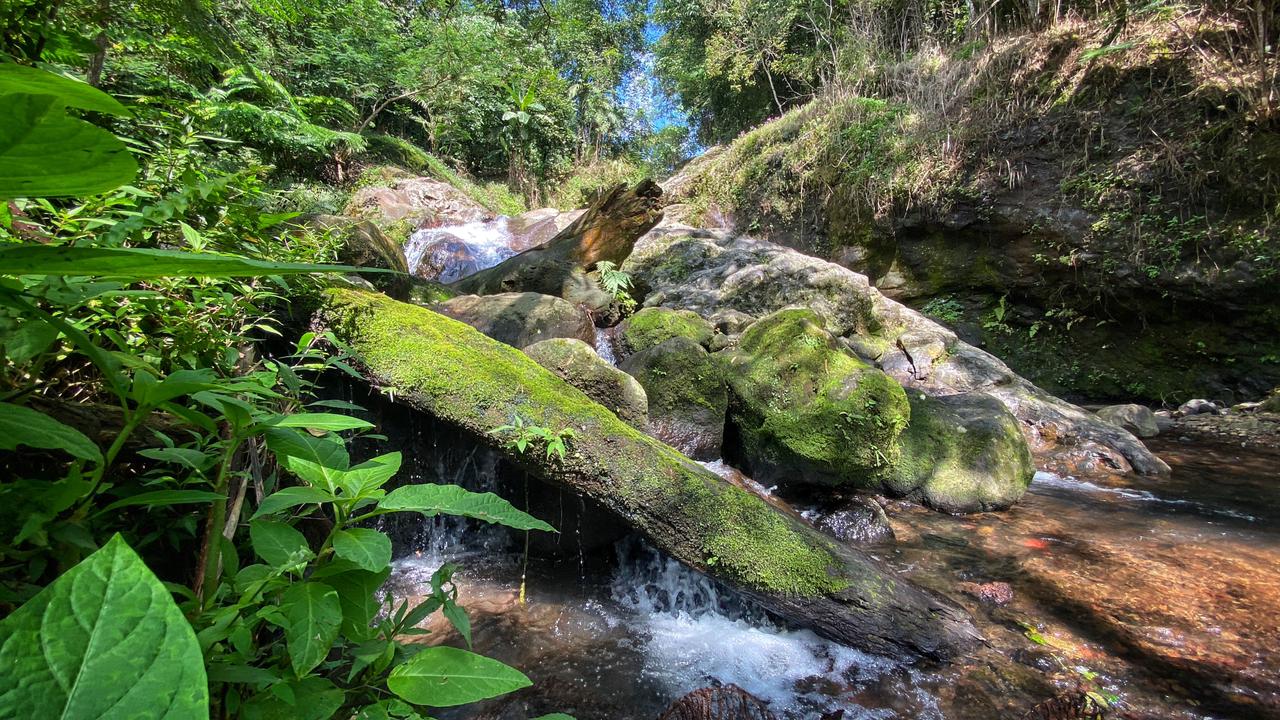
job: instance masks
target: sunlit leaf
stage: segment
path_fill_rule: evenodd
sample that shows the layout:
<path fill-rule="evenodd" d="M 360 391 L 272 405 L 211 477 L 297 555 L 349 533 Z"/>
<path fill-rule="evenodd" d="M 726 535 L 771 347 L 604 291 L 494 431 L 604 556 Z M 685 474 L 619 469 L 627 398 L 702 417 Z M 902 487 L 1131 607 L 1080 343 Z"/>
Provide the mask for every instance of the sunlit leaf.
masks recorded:
<path fill-rule="evenodd" d="M 460 649 L 444 646 L 425 648 L 408 661 L 393 670 L 388 680 L 389 690 L 410 703 L 435 707 L 446 707 L 470 703 L 515 691 L 531 685 L 530 680 L 521 672 L 495 660 Z"/>

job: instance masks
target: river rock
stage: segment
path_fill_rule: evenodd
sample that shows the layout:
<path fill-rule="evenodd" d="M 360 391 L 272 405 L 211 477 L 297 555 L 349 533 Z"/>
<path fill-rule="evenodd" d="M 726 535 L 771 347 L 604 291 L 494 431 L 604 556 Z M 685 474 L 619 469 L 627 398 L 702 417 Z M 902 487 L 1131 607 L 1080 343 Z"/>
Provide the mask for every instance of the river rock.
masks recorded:
<path fill-rule="evenodd" d="M 495 340 L 520 348 L 551 338 L 575 338 L 584 342 L 594 341 L 595 330 L 590 315 L 582 308 L 560 298 L 534 293 L 504 293 L 486 296 L 459 295 L 435 307 L 438 312 L 468 324 Z"/>
<path fill-rule="evenodd" d="M 714 329 L 710 323 L 691 311 L 655 307 L 643 309 L 623 322 L 618 335 L 623 352 L 629 355 L 647 350 L 675 337 L 683 337 L 705 347 L 714 336 Z"/>
<path fill-rule="evenodd" d="M 807 307 L 821 317 L 823 328 L 847 341 L 866 362 L 882 363 L 886 371 L 903 385 L 936 396 L 979 391 L 995 397 L 1015 415 L 1041 467 L 1062 474 L 1080 474 L 1095 468 L 1111 472 L 1168 473 L 1168 466 L 1129 433 L 1076 406 L 1056 398 L 1018 375 L 994 356 L 959 340 L 953 332 L 880 293 L 864 276 L 837 265 L 767 242 L 723 231 L 701 230 L 676 224 L 660 224 L 639 240 L 623 268 L 650 290 L 644 305 L 693 310 L 704 318 L 729 309 L 757 318 L 787 307 Z"/>
<path fill-rule="evenodd" d="M 362 277 L 378 289 L 399 300 L 405 300 L 411 291 L 407 264 L 403 250 L 372 222 L 346 217 L 320 214 L 306 217 L 294 222 L 298 225 L 323 232 L 332 232 L 341 242 L 337 258 L 340 263 L 355 266 L 390 270 L 394 273 L 370 273 Z"/>
<path fill-rule="evenodd" d="M 428 177 L 402 177 L 389 180 L 387 184 L 362 187 L 354 193 L 344 213 L 370 220 L 384 229 L 404 223 L 410 231 L 426 228 L 460 224 L 490 218 L 494 214 L 465 193 L 446 183 Z"/>
<path fill-rule="evenodd" d="M 620 364 L 620 368 L 635 377 L 644 388 L 648 398 L 650 431 L 652 435 L 671 445 L 695 460 L 711 460 L 720 457 L 723 441 L 726 411 L 728 400 L 720 365 L 701 345 L 686 337 L 674 337 L 660 344 L 630 356 Z"/>
<path fill-rule="evenodd" d="M 896 474 L 886 485 L 896 495 L 916 498 L 934 509 L 954 513 L 965 513 L 1008 508 L 1026 493 L 1035 471 L 1029 447 L 1013 414 L 994 397 L 976 392 L 930 398 L 916 389 L 907 392 L 910 405 L 910 420 L 901 440 L 903 452 Z"/>
<path fill-rule="evenodd" d="M 982 583 L 966 582 L 960 584 L 960 590 L 984 603 L 1001 606 L 1008 605 L 1014 598 L 1014 592 L 1010 584 L 1006 582 L 995 581 Z"/>
<path fill-rule="evenodd" d="M 618 417 L 634 427 L 644 430 L 648 423 L 648 399 L 643 386 L 632 376 L 603 360 L 590 345 L 574 338 L 554 338 L 535 343 L 524 348 L 526 354 L 573 386 L 583 391 L 587 396 L 616 413 Z"/>
<path fill-rule="evenodd" d="M 1104 407 L 1096 412 L 1099 417 L 1112 424 L 1123 428 L 1140 438 L 1149 438 L 1157 436 L 1161 430 L 1155 414 L 1147 407 L 1136 404 L 1123 404 Z"/>
<path fill-rule="evenodd" d="M 581 216 L 583 211 L 562 212 L 554 208 L 543 208 L 530 211 L 508 219 L 507 228 L 512 237 L 511 248 L 517 253 L 547 242 Z"/>
<path fill-rule="evenodd" d="M 1276 413 L 1280 413 L 1280 390 L 1278 390 L 1261 402 L 1258 407 L 1258 412 Z"/>
<path fill-rule="evenodd" d="M 767 703 L 733 684 L 709 687 L 693 691 L 677 700 L 662 713 L 658 720 L 776 720 L 776 716 L 769 711 Z"/>
<path fill-rule="evenodd" d="M 1182 404 L 1174 413 L 1175 417 L 1183 417 L 1201 414 L 1218 415 L 1222 413 L 1222 407 L 1211 401 L 1203 399 L 1192 399 Z"/>
<path fill-rule="evenodd" d="M 464 239 L 445 233 L 429 245 L 422 248 L 413 274 L 417 277 L 445 284 L 451 283 L 483 268 L 471 246 Z"/>
<path fill-rule="evenodd" d="M 729 418 L 741 441 L 738 449 L 749 474 L 762 484 L 847 486 L 876 489 L 891 478 L 901 456 L 900 436 L 911 414 L 905 392 L 895 380 L 843 349 L 834 336 L 824 329 L 818 314 L 804 308 L 779 311 L 753 324 L 742 334 L 737 348 L 722 353 L 727 368 L 726 377 L 732 395 Z"/>
<path fill-rule="evenodd" d="M 858 545 L 869 545 L 893 540 L 895 536 L 888 518 L 881 506 L 871 498 L 853 498 L 842 508 L 820 516 L 814 523 L 815 527 L 842 542 Z"/>

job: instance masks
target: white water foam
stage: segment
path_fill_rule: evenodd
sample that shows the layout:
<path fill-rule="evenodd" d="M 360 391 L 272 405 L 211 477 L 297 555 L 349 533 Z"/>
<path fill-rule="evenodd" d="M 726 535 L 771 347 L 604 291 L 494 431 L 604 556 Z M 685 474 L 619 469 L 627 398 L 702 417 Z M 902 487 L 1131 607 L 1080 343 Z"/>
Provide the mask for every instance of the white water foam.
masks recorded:
<path fill-rule="evenodd" d="M 609 328 L 596 328 L 595 335 L 595 343 L 594 348 L 599 356 L 610 365 L 617 366 L 617 359 Z"/>
<path fill-rule="evenodd" d="M 410 273 L 415 274 L 427 251 L 434 245 L 441 242 L 460 241 L 465 245 L 474 262 L 448 270 L 440 278 L 440 282 L 452 282 L 479 271 L 495 265 L 516 254 L 511 246 L 513 237 L 508 227 L 508 217 L 500 216 L 491 220 L 477 221 L 464 224 L 415 231 L 405 243 L 404 249 Z"/>
<path fill-rule="evenodd" d="M 770 704 L 770 710 L 784 718 L 809 718 L 834 709 L 844 709 L 847 720 L 895 717 L 892 711 L 866 709 L 838 698 L 900 667 L 893 659 L 870 655 L 820 638 L 810 630 L 788 630 L 775 625 L 760 607 L 718 587 L 712 580 L 645 546 L 621 549 L 621 563 L 612 588 L 615 601 L 634 613 L 645 656 L 644 674 L 665 686 L 674 696 L 712 685 L 733 683 Z"/>

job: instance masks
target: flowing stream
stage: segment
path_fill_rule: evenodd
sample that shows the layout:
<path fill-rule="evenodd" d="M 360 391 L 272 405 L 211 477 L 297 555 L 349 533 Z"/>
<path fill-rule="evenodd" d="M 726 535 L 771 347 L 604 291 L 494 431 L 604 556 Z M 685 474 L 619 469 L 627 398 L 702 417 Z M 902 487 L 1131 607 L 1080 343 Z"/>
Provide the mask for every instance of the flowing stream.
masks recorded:
<path fill-rule="evenodd" d="M 524 556 L 522 535 L 469 521 L 439 517 L 393 528 L 399 557 L 388 588 L 401 598 L 419 596 L 441 563 L 458 562 L 461 599 L 472 618 L 475 649 L 523 669 L 536 685 L 509 698 L 436 714 L 442 718 L 521 718 L 566 711 L 580 720 L 654 720 L 672 701 L 697 688 L 733 683 L 766 701 L 780 718 L 937 718 L 1058 717 L 1044 710 L 1044 700 L 1089 690 L 1119 698 L 1112 716 L 1140 718 L 1280 718 L 1280 665 L 1273 646 L 1280 635 L 1280 457 L 1238 448 L 1189 444 L 1160 438 L 1151 445 L 1174 468 L 1171 478 L 1113 477 L 1066 478 L 1039 472 L 1026 496 L 1009 511 L 956 517 L 891 500 L 883 502 L 898 540 L 864 549 L 902 575 L 966 607 L 990 644 L 950 667 L 911 667 L 894 658 L 876 657 L 826 641 L 809 631 L 784 628 L 754 605 L 632 537 L 601 542 L 591 520 L 606 514 L 566 494 L 553 499 L 556 517 L 541 514 L 562 530 L 551 547 Z M 403 418 L 409 482 L 451 482 L 516 497 L 560 492 L 532 482 L 471 442 Z M 465 244 L 465 260 L 448 266 L 448 282 L 514 255 L 505 219 L 414 233 L 405 249 L 414 269 L 447 243 Z M 777 505 L 787 502 L 720 460 L 706 467 Z M 1012 598 L 1002 605 L 978 598 L 990 583 L 1006 583 Z M 437 618 L 427 642 L 462 642 Z M 603 358 L 615 363 L 611 334 L 602 330 L 595 345 Z M 787 508 L 809 519 L 814 510 L 800 503 Z M 527 603 L 518 600 L 522 573 L 526 575 Z"/>

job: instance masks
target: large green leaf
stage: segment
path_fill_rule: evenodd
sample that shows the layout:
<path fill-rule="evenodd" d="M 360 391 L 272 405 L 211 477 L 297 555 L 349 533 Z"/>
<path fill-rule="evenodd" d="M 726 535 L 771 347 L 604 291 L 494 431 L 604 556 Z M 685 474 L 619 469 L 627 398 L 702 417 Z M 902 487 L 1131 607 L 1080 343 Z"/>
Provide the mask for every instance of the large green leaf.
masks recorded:
<path fill-rule="evenodd" d="M 334 499 L 331 494 L 321 489 L 308 486 L 297 486 L 281 489 L 264 498 L 253 517 L 255 518 L 265 515 L 277 513 L 287 509 L 304 505 L 328 502 Z"/>
<path fill-rule="evenodd" d="M 373 424 L 360 418 L 333 413 L 298 413 L 286 415 L 279 415 L 267 420 L 262 424 L 273 427 L 305 428 L 321 430 L 338 431 L 373 428 Z"/>
<path fill-rule="evenodd" d="M 376 457 L 349 469 L 342 477 L 340 481 L 343 488 L 349 496 L 364 496 L 377 490 L 399 471 L 402 463 L 402 454 L 397 451 Z"/>
<path fill-rule="evenodd" d="M 266 433 L 267 445 L 276 455 L 282 465 L 299 477 L 314 486 L 332 492 L 339 487 L 349 466 L 349 455 L 341 438 L 332 435 L 318 438 L 292 428 L 269 428 Z"/>
<path fill-rule="evenodd" d="M 351 266 L 269 262 L 237 256 L 208 253 L 191 253 L 172 250 L 133 248 L 104 248 L 37 245 L 21 245 L 0 250 L 0 275 L 56 275 L 124 277 L 145 279 L 169 276 L 198 277 L 223 277 L 256 276 L 336 272 L 364 272 L 364 269 Z M 4 177 L 4 158 L 0 155 L 0 178 Z M 0 179 L 0 197 L 4 197 L 5 181 Z"/>
<path fill-rule="evenodd" d="M 255 553 L 267 563 L 275 567 L 283 567 L 294 563 L 302 559 L 309 559 L 312 554 L 305 537 L 298 531 L 286 523 L 264 520 L 253 520 L 250 525 L 250 539 Z"/>
<path fill-rule="evenodd" d="M 116 115 L 125 116 L 130 114 L 126 108 L 109 95 L 86 83 L 66 78 L 44 70 L 12 63 L 0 64 L 0 95 L 18 94 L 45 95 L 54 96 L 55 104 Z"/>
<path fill-rule="evenodd" d="M 428 516 L 443 514 L 465 516 L 518 529 L 555 531 L 553 527 L 517 509 L 507 501 L 492 493 L 473 493 L 455 485 L 427 484 L 414 484 L 395 489 L 379 502 L 378 509 L 385 511 L 416 511 Z"/>
<path fill-rule="evenodd" d="M 333 538 L 333 549 L 338 557 L 351 561 L 365 570 L 372 572 L 381 571 L 390 564 L 392 548 L 390 539 L 380 531 L 364 528 L 353 528 L 337 531 Z"/>
<path fill-rule="evenodd" d="M 139 718 L 184 720 L 208 717 L 207 684 L 202 655 L 194 633 L 167 590 L 118 534 L 0 623 L 0 716 L 36 720 L 48 718 Z"/>
<path fill-rule="evenodd" d="M 336 642 L 343 617 L 337 591 L 328 585 L 316 582 L 304 582 L 291 587 L 282 595 L 281 604 L 287 623 L 285 634 L 288 652 L 294 670 L 300 676 L 307 674 L 323 660 Z"/>
<path fill-rule="evenodd" d="M 7 403 L 0 403 L 0 449 L 13 450 L 22 445 L 33 448 L 62 450 L 77 458 L 93 461 L 101 461 L 101 451 L 90 439 L 77 430 L 33 409 Z"/>
<path fill-rule="evenodd" d="M 372 634 L 370 626 L 382 607 L 378 592 L 390 574 L 390 569 L 386 568 L 379 572 L 368 572 L 360 570 L 351 570 L 325 579 L 326 583 L 332 586 L 338 592 L 343 615 L 342 632 L 349 640 L 358 641 L 369 639 Z"/>
<path fill-rule="evenodd" d="M 530 680 L 521 672 L 495 660 L 457 648 L 439 646 L 422 650 L 407 662 L 395 668 L 388 679 L 388 688 L 397 695 L 413 704 L 440 707 L 452 706 L 470 703 L 508 693 L 531 685 Z"/>
<path fill-rule="evenodd" d="M 79 196 L 108 191 L 131 181 L 137 173 L 137 163 L 122 142 L 112 134 L 83 120 L 69 116 L 52 95 L 12 94 L 0 96 L 0 198 Z"/>

